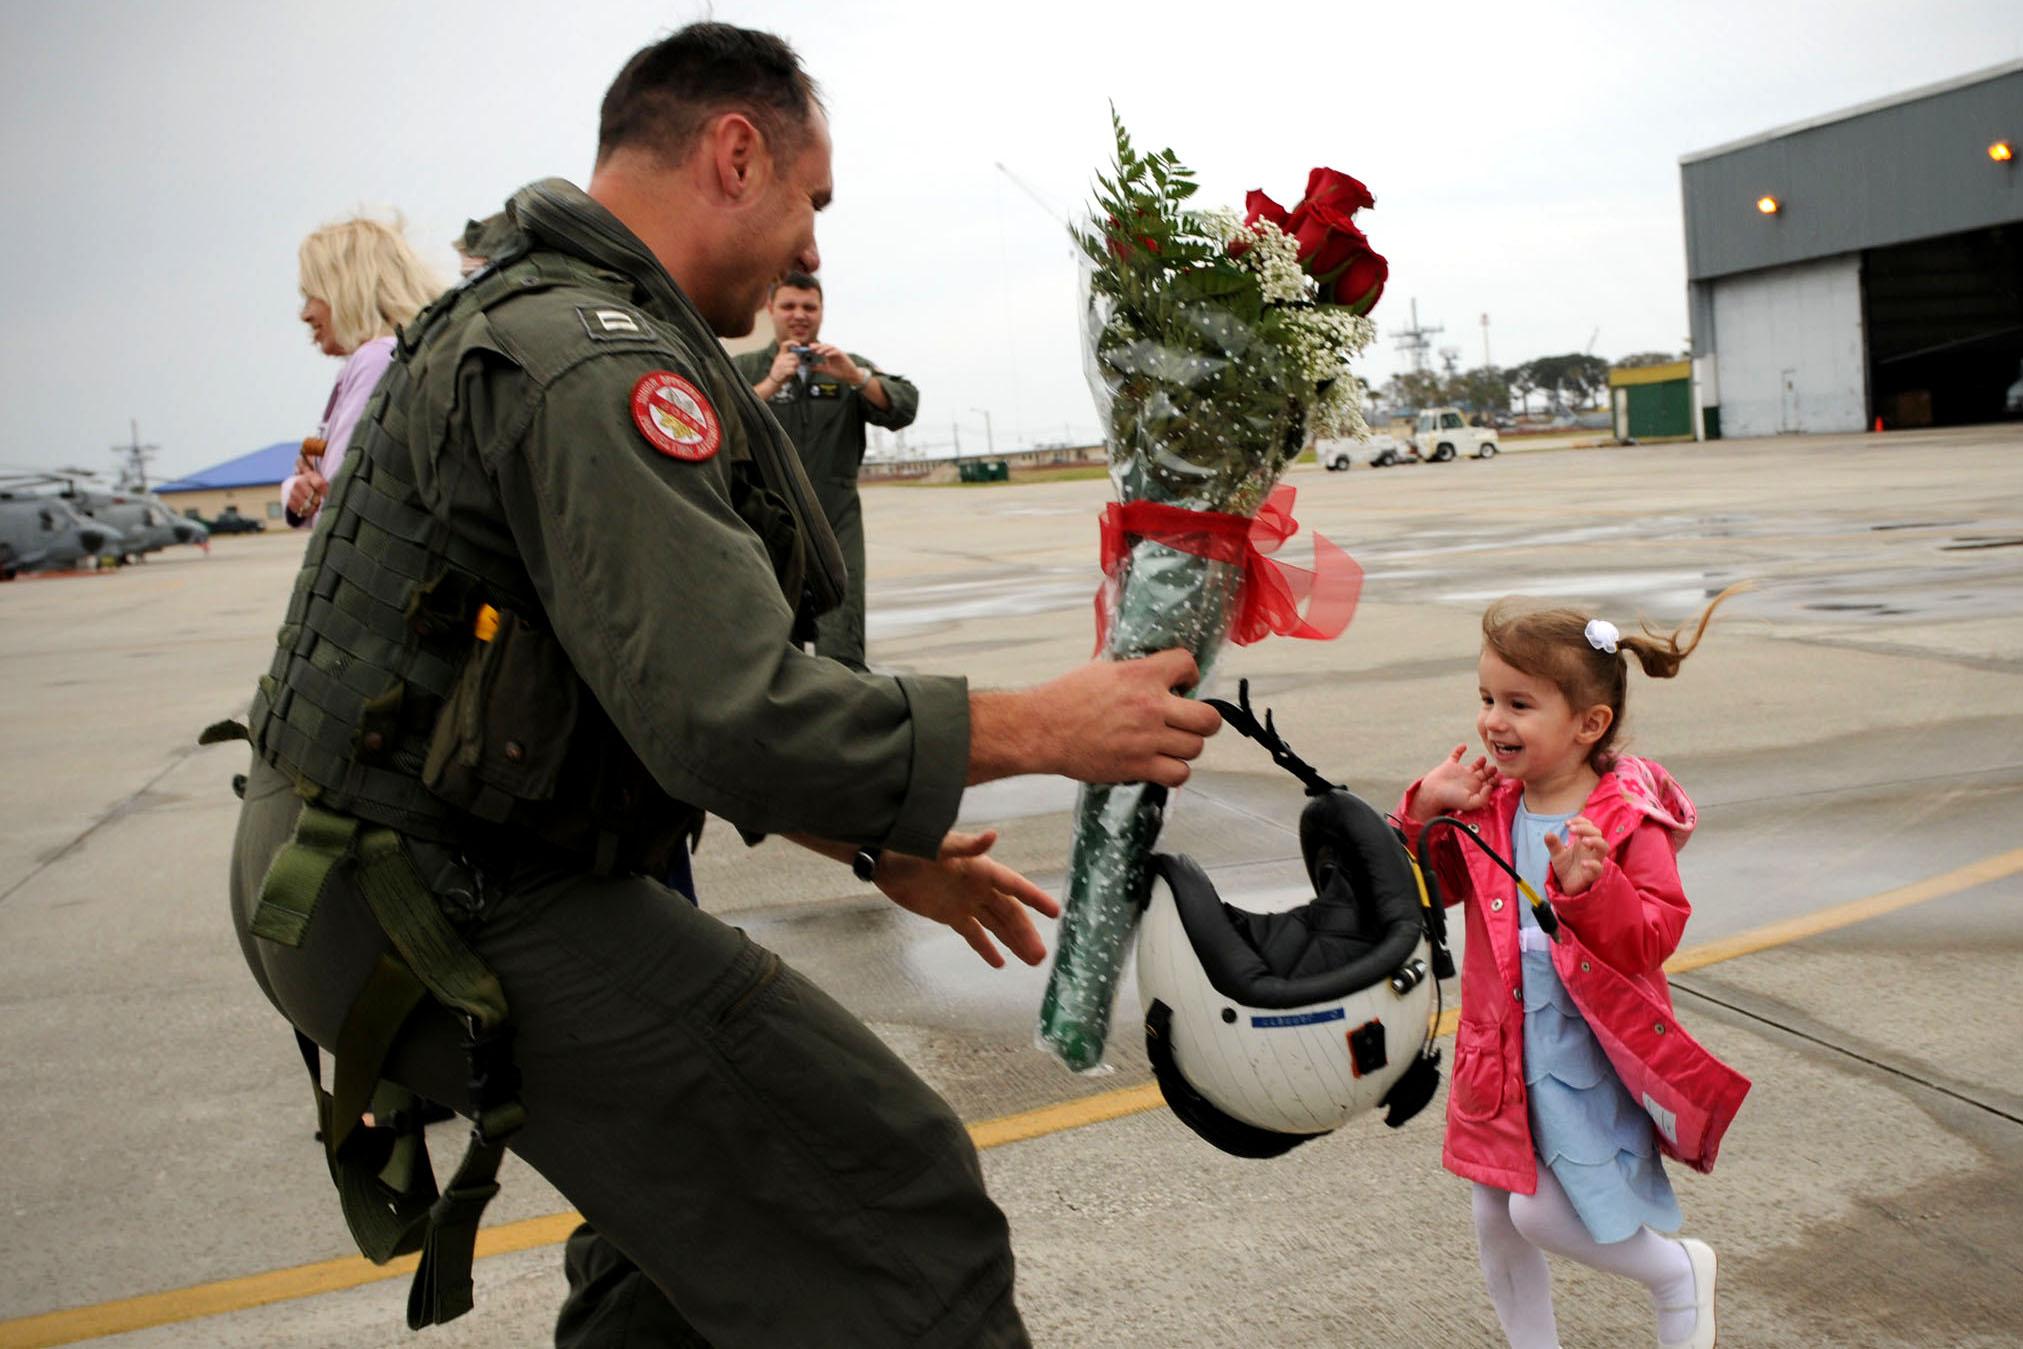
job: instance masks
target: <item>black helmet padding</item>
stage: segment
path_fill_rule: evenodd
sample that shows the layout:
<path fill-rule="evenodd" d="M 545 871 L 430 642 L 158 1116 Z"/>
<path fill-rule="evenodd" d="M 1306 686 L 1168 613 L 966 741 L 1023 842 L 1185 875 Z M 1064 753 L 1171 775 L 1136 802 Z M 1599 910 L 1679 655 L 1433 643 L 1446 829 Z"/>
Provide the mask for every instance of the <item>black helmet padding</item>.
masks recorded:
<path fill-rule="evenodd" d="M 1300 908 L 1281 913 L 1256 914 L 1222 903 L 1207 875 L 1188 857 L 1163 854 L 1154 857 L 1155 872 L 1168 882 L 1184 929 L 1213 988 L 1241 1006 L 1272 1009 L 1298 1007 L 1345 997 L 1390 976 L 1409 959 L 1425 933 L 1418 892 L 1403 848 L 1381 815 L 1353 794 L 1337 789 L 1313 798 L 1302 813 L 1300 832 L 1303 855 L 1317 898 Z"/>

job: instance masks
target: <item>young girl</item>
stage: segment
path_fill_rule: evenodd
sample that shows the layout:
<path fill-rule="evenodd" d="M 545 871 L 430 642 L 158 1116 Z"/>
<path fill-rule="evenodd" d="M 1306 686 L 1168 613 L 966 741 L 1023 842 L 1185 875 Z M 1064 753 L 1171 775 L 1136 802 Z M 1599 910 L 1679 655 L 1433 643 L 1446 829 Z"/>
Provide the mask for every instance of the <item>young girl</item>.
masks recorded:
<path fill-rule="evenodd" d="M 1729 590 L 1712 600 L 1683 647 L 1679 634 L 1622 636 L 1612 624 L 1567 609 L 1531 610 L 1503 601 L 1484 615 L 1477 731 L 1487 752 L 1469 763 L 1461 746 L 1407 790 L 1398 814 L 1413 849 L 1431 820 L 1450 814 L 1472 826 L 1547 899 L 1561 922 L 1559 939 L 1549 938 L 1505 873 L 1449 827 L 1435 832 L 1429 851 L 1447 903 L 1466 901 L 1466 944 L 1444 1163 L 1472 1182 L 1480 1261 L 1497 1315 L 1512 1349 L 1553 1349 L 1558 1344 L 1545 1251 L 1639 1281 L 1652 1295 L 1660 1346 L 1705 1349 L 1715 1343 L 1715 1253 L 1702 1241 L 1670 1239 L 1682 1219 L 1659 1152 L 1706 1171 L 1748 1084 L 1678 1028 L 1660 966 L 1677 947 L 1689 911 L 1673 858 L 1696 822 L 1694 805 L 1659 765 L 1614 751 L 1624 714 L 1629 656 L 1655 679 L 1675 675 Z"/>

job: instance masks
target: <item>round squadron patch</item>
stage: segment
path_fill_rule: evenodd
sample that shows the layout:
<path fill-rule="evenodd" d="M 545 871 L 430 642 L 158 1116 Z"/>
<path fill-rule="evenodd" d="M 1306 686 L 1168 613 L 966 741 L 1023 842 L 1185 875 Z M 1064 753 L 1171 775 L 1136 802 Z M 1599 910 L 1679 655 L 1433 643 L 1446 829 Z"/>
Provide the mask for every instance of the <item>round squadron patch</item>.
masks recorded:
<path fill-rule="evenodd" d="M 631 408 L 635 423 L 646 440 L 661 454 L 689 462 L 703 462 L 717 454 L 722 442 L 721 422 L 715 410 L 696 384 L 673 372 L 662 370 L 647 373 L 635 384 L 631 396 Z"/>

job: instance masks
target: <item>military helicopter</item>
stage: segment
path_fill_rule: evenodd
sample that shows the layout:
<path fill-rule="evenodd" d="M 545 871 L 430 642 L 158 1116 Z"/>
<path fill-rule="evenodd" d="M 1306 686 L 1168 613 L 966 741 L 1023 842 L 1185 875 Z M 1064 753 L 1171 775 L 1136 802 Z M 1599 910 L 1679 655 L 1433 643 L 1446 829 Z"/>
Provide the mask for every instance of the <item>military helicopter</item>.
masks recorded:
<path fill-rule="evenodd" d="M 75 566 L 86 558 L 106 555 L 124 546 L 123 532 L 109 524 L 83 517 L 63 497 L 34 493 L 24 493 L 0 486 L 0 580 L 11 580 L 19 572 Z"/>
<path fill-rule="evenodd" d="M 174 544 L 208 545 L 209 531 L 203 524 L 179 515 L 152 493 L 76 488 L 62 494 L 80 513 L 119 530 L 125 539 L 121 559 L 128 561 Z"/>
<path fill-rule="evenodd" d="M 42 475 L 24 474 L 10 484 L 17 487 L 47 486 L 57 488 L 53 495 L 69 505 L 74 512 L 112 530 L 117 546 L 106 549 L 104 554 L 121 563 L 137 560 L 171 545 L 190 544 L 208 547 L 209 531 L 203 524 L 180 516 L 151 492 L 124 487 L 106 488 L 91 480 L 95 476 L 84 469 L 58 469 Z"/>

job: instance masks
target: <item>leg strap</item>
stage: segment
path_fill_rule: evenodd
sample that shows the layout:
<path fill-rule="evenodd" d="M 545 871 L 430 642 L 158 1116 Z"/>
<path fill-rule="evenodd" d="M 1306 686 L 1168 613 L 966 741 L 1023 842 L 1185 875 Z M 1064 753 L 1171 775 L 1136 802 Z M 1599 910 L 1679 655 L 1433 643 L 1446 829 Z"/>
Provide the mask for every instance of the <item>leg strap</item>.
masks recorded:
<path fill-rule="evenodd" d="M 250 927 L 254 935 L 292 948 L 300 946 L 329 877 L 336 865 L 350 853 L 360 822 L 307 804 L 298 818 L 295 836 L 276 856 L 264 878 Z"/>
<path fill-rule="evenodd" d="M 351 1231 L 362 1253 L 377 1264 L 419 1249 L 422 1255 L 409 1296 L 408 1323 L 412 1330 L 453 1319 L 472 1308 L 471 1272 L 476 1235 L 510 1139 L 525 1122 L 506 1000 L 501 985 L 444 915 L 396 833 L 308 805 L 303 810 L 295 838 L 276 859 L 265 879 L 252 930 L 266 938 L 299 945 L 330 874 L 341 861 L 353 865 L 356 883 L 397 954 L 382 954 L 339 1029 L 332 1091 L 322 1091 L 318 1047 L 298 1032 L 297 1039 L 317 1097 L 327 1159 Z M 382 1079 L 387 1062 L 415 1010 L 430 997 L 463 1016 L 473 1126 L 467 1150 L 448 1186 L 438 1195 L 414 1095 Z M 375 1120 L 369 1128 L 361 1119 L 369 1107 Z"/>
<path fill-rule="evenodd" d="M 400 963 L 383 955 L 352 1005 L 340 1030 L 331 1093 L 320 1089 L 320 1055 L 314 1042 L 297 1032 L 298 1047 L 312 1079 L 327 1162 L 348 1227 L 362 1254 L 378 1264 L 421 1247 L 429 1214 L 438 1195 L 413 1094 L 379 1081 L 385 1062 L 402 1027 L 428 993 Z M 369 1128 L 361 1118 L 370 1107 L 375 1121 Z"/>

